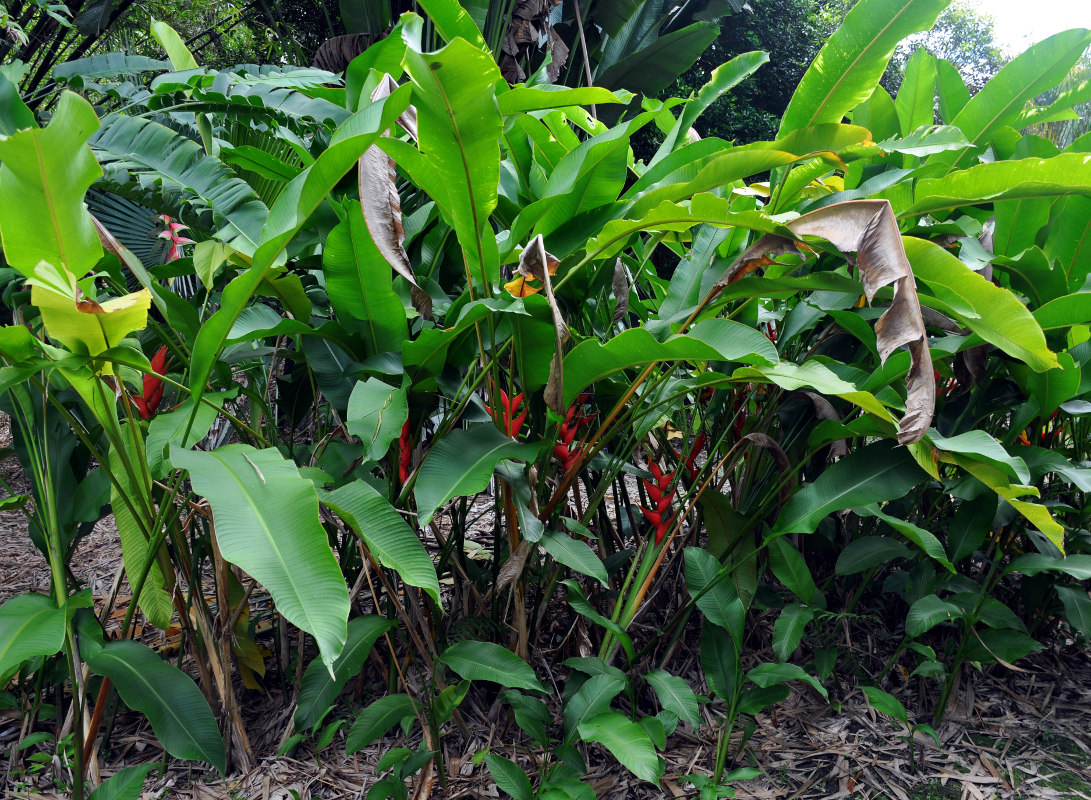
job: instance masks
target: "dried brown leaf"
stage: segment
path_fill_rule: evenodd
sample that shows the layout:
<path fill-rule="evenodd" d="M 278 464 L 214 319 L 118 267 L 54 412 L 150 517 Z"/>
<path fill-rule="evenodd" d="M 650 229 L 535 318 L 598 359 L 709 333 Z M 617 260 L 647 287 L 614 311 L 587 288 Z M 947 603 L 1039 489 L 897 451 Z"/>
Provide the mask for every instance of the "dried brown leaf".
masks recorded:
<path fill-rule="evenodd" d="M 780 502 L 783 506 L 791 497 L 795 484 L 791 463 L 787 455 L 776 440 L 766 434 L 758 432 L 754 432 L 741 437 L 753 445 L 768 450 L 782 473 L 789 477 L 779 491 Z"/>
<path fill-rule="evenodd" d="M 564 415 L 565 409 L 563 403 L 563 346 L 570 334 L 552 289 L 551 278 L 560 262 L 557 258 L 545 250 L 542 235 L 537 235 L 527 246 L 520 255 L 518 273 L 525 278 L 530 277 L 543 283 L 547 301 L 553 314 L 556 342 L 556 346 L 544 395 L 547 406 L 556 413 Z"/>
<path fill-rule="evenodd" d="M 616 301 L 616 307 L 610 323 L 614 326 L 628 314 L 630 284 L 625 266 L 619 257 L 615 265 L 612 278 L 612 292 Z"/>
<path fill-rule="evenodd" d="M 896 219 L 888 200 L 858 200 L 831 205 L 799 217 L 785 225 L 797 236 L 816 236 L 827 240 L 843 253 L 856 252 L 858 274 L 869 304 L 880 288 L 893 284 L 894 300 L 875 325 L 879 355 L 883 363 L 896 348 L 907 346 L 911 355 L 911 364 L 906 383 L 907 389 L 906 412 L 899 427 L 898 440 L 902 445 L 920 441 L 931 422 L 935 404 L 935 384 L 925 328 L 912 270 L 902 244 Z M 727 271 L 715 285 L 721 288 L 770 255 L 796 250 L 796 244 L 783 237 L 766 234 L 753 244 Z"/>

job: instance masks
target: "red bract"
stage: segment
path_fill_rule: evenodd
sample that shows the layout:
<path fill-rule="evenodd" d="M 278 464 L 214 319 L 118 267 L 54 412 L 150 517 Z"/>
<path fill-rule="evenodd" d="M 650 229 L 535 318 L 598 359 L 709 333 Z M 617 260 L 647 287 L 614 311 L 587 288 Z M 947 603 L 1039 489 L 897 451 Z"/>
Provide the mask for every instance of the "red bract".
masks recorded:
<path fill-rule="evenodd" d="M 576 436 L 580 428 L 587 426 L 594 417 L 594 413 L 577 417 L 576 413 L 585 403 L 588 395 L 581 395 L 574 405 L 568 409 L 565 420 L 560 426 L 558 434 L 558 440 L 554 447 L 554 454 L 562 464 L 562 472 L 568 472 L 577 462 L 580 455 L 580 445 L 574 445 Z"/>
<path fill-rule="evenodd" d="M 408 480 L 411 469 L 413 448 L 411 439 L 409 435 L 409 420 L 407 419 L 402 428 L 399 438 L 399 480 L 402 485 Z"/>
<path fill-rule="evenodd" d="M 507 436 L 514 439 L 518 437 L 525 421 L 527 412 L 525 408 L 513 419 L 513 415 L 523 404 L 524 396 L 521 392 L 510 399 L 506 392 L 500 389 L 500 400 L 503 411 L 503 417 L 504 429 Z"/>
<path fill-rule="evenodd" d="M 181 257 L 181 245 L 193 243 L 193 241 L 181 235 L 180 231 L 185 230 L 189 227 L 175 221 L 168 215 L 160 215 L 160 218 L 167 227 L 167 229 L 159 233 L 157 237 L 167 239 L 172 243 L 167 255 L 166 259 L 168 263 Z"/>
<path fill-rule="evenodd" d="M 675 475 L 674 471 L 664 474 L 657 464 L 650 461 L 648 467 L 655 480 L 642 479 L 654 509 L 640 507 L 641 512 L 654 529 L 655 541 L 656 546 L 660 545 L 674 518 L 667 513 L 678 489 L 667 492 Z"/>
<path fill-rule="evenodd" d="M 142 384 L 142 392 L 140 396 L 133 395 L 132 399 L 138 410 L 142 419 L 147 419 L 155 413 L 162 399 L 163 393 L 163 380 L 156 375 L 145 373 Z M 150 362 L 151 369 L 159 375 L 165 374 L 167 365 L 167 355 L 168 349 L 165 345 L 160 347 Z"/>
<path fill-rule="evenodd" d="M 699 471 L 695 463 L 697 457 L 703 449 L 707 439 L 706 433 L 702 431 L 696 438 L 688 456 L 685 461 L 684 465 L 691 483 L 695 481 Z M 681 451 L 675 451 L 676 455 L 681 459 Z"/>

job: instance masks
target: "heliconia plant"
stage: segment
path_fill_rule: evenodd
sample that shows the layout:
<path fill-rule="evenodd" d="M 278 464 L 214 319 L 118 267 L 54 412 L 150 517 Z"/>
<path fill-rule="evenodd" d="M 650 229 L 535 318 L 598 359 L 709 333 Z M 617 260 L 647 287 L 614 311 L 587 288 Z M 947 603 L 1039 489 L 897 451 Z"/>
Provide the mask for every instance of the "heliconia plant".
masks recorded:
<path fill-rule="evenodd" d="M 546 67 L 514 86 L 503 80 L 474 18 L 452 0 L 421 3 L 440 48 L 425 47 L 425 19 L 406 13 L 341 76 L 282 65 L 203 69 L 168 26 L 154 27 L 172 66 L 126 58 L 142 89 L 60 72 L 67 81 L 44 128 L 0 77 L 0 232 L 18 323 L 0 329 L 0 391 L 33 492 L 30 534 L 50 565 L 51 595 L 20 594 L 0 606 L 0 684 L 23 700 L 52 658 L 65 662 L 73 703 L 72 793 L 80 798 L 112 694 L 144 715 L 166 753 L 227 771 L 257 764 L 232 674 L 255 692 L 275 673 L 298 693 L 284 747 L 331 745 L 349 713 L 340 695 L 354 677 L 383 663 L 388 693 L 371 698 L 344 729 L 352 753 L 401 726 L 420 747 L 391 750 L 378 794 L 426 797 L 446 772 L 441 736 L 468 734 L 461 704 L 482 683 L 496 684 L 520 742 L 546 752 L 535 775 L 494 751 L 482 756 L 498 787 L 515 797 L 589 797 L 585 743 L 598 744 L 642 782 L 659 783 L 669 737 L 679 724 L 701 727 L 700 697 L 714 696 L 719 747 L 693 785 L 728 792 L 736 723 L 784 699 L 802 681 L 823 697 L 839 652 L 808 640 L 826 614 L 874 610 L 900 642 L 890 661 L 939 682 L 938 721 L 966 663 L 1013 663 L 1039 648 L 1043 620 L 1053 617 L 1088 638 L 1089 402 L 1088 259 L 1079 246 L 1091 222 L 1091 139 L 1062 151 L 1021 129 L 1042 116 L 1027 105 L 1065 75 L 1091 41 L 1091 31 L 1066 31 L 1028 49 L 971 98 L 953 70 L 922 54 L 909 62 L 916 91 L 892 98 L 878 83 L 897 43 L 933 24 L 948 0 L 860 0 L 828 42 L 791 99 L 776 141 L 741 144 L 688 136 L 707 107 L 764 64 L 763 53 L 742 54 L 719 67 L 696 96 L 665 103 L 599 87 L 552 86 Z M 68 568 L 78 540 L 107 508 L 115 517 L 132 598 L 116 639 Z M 196 676 L 168 664 L 136 639 L 137 621 L 184 632 Z M 776 660 L 743 671 L 759 595 L 778 598 L 768 643 Z M 538 668 L 547 654 L 567 676 L 556 722 Z M 703 686 L 669 672 L 681 640 L 699 651 Z M 655 126 L 665 137 L 653 156 L 636 161 L 630 141 Z M 131 105 L 100 117 L 88 99 L 125 93 Z M 165 258 L 146 246 L 148 219 L 165 222 Z M 276 631 L 277 647 L 263 650 L 264 625 Z M 553 623 L 577 634 L 556 644 Z M 84 668 L 104 679 L 93 694 Z"/>

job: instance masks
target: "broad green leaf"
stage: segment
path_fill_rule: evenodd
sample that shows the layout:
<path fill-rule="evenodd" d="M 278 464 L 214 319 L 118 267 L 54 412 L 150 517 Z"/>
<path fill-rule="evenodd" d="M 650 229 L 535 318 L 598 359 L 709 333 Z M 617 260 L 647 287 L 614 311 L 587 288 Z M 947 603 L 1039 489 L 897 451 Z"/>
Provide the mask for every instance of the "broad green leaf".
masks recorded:
<path fill-rule="evenodd" d="M 802 487 L 782 510 L 773 530 L 773 534 L 813 532 L 824 517 L 835 511 L 887 500 L 904 495 L 921 481 L 923 474 L 909 453 L 903 448 L 896 448 L 887 443 L 878 442 L 854 452 L 827 468 L 815 482 Z"/>
<path fill-rule="evenodd" d="M 772 643 L 774 654 L 780 662 L 786 662 L 800 645 L 807 625 L 811 622 L 815 614 L 815 608 L 798 604 L 790 604 L 783 609 L 775 622 Z"/>
<path fill-rule="evenodd" d="M 483 37 L 480 29 L 473 19 L 456 0 L 422 0 L 420 6 L 432 21 L 443 38 L 450 42 L 460 38 L 480 49 L 487 51 L 488 47 Z"/>
<path fill-rule="evenodd" d="M 1059 366 L 1055 355 L 1046 345 L 1044 333 L 1032 314 L 1011 292 L 988 281 L 965 265 L 956 257 L 933 242 L 905 236 L 902 240 L 915 275 L 937 298 L 950 306 L 953 316 L 979 336 L 1039 372 Z M 965 308 L 972 309 L 972 315 L 963 312 Z"/>
<path fill-rule="evenodd" d="M 1011 561 L 1004 573 L 1018 572 L 1030 577 L 1045 571 L 1054 571 L 1061 572 L 1081 581 L 1091 580 L 1091 555 L 1072 555 L 1062 558 L 1058 558 L 1042 554 L 1033 553 L 1019 556 Z"/>
<path fill-rule="evenodd" d="M 599 86 L 591 87 L 569 88 L 547 84 L 538 86 L 517 86 L 497 96 L 497 102 L 500 113 L 506 116 L 520 114 L 528 111 L 543 110 L 573 106 L 625 103 L 626 98 Z"/>
<path fill-rule="evenodd" d="M 90 88 L 94 81 L 105 78 L 116 81 L 122 76 L 136 76 L 146 72 L 161 72 L 172 68 L 170 62 L 141 55 L 133 55 L 120 52 L 110 52 L 63 62 L 53 69 L 52 76 L 55 81 L 63 82 L 73 88 Z"/>
<path fill-rule="evenodd" d="M 419 149 L 388 137 L 379 144 L 436 203 L 453 227 L 473 280 L 488 287 L 499 280 L 499 257 L 495 237 L 487 221 L 497 202 L 500 169 L 499 141 L 503 122 L 495 97 L 495 85 L 502 79 L 491 54 L 462 39 L 456 39 L 435 54 L 418 53 L 408 38 L 404 65 L 413 82 L 413 95 L 418 114 Z"/>
<path fill-rule="evenodd" d="M 854 512 L 862 516 L 874 516 L 882 520 L 951 572 L 955 569 L 948 559 L 942 543 L 930 532 L 916 525 L 886 514 L 879 509 L 875 502 L 866 506 L 854 508 Z"/>
<path fill-rule="evenodd" d="M 702 670 L 710 690 L 729 704 L 734 702 L 737 693 L 741 688 L 739 644 L 723 629 L 706 621 L 702 626 L 699 656 Z"/>
<path fill-rule="evenodd" d="M 177 668 L 162 661 L 158 655 L 145 646 L 129 640 L 107 642 L 98 652 L 88 658 L 88 664 L 95 673 L 110 678 L 126 705 L 147 717 L 158 740 L 167 752 L 179 759 L 208 761 L 224 774 L 226 767 L 226 757 L 224 745 L 211 710 L 200 690 L 190 677 Z"/>
<path fill-rule="evenodd" d="M 493 753 L 485 755 L 485 762 L 498 789 L 506 793 L 516 800 L 533 800 L 534 794 L 530 781 L 523 769 L 513 761 Z"/>
<path fill-rule="evenodd" d="M 936 59 L 937 73 L 937 95 L 940 118 L 949 126 L 970 99 L 970 94 L 958 70 L 949 61 L 942 59 Z"/>
<path fill-rule="evenodd" d="M 934 109 L 936 74 L 935 60 L 922 46 L 913 54 L 905 68 L 905 73 L 895 101 L 895 105 L 901 126 L 902 135 L 907 136 L 923 126 L 931 126 L 934 119 Z"/>
<path fill-rule="evenodd" d="M 50 598 L 39 594 L 28 593 L 13 596 L 0 607 L 0 676 L 7 675 L 24 661 L 35 656 L 50 656 L 59 651 L 64 644 L 65 624 L 65 611 L 56 607 Z"/>
<path fill-rule="evenodd" d="M 709 621 L 727 631 L 737 640 L 742 639 L 746 610 L 730 579 L 720 574 L 728 570 L 707 551 L 701 548 L 688 547 L 684 551 L 684 571 L 687 589 L 691 597 L 697 597 L 696 604 Z"/>
<path fill-rule="evenodd" d="M 1080 586 L 1054 584 L 1054 588 L 1058 595 L 1064 608 L 1065 618 L 1071 627 L 1082 634 L 1086 640 L 1091 640 L 1091 600 L 1086 589 Z"/>
<path fill-rule="evenodd" d="M 360 157 L 405 109 L 409 101 L 409 89 L 403 86 L 387 97 L 366 106 L 354 114 L 334 132 L 328 147 L 309 168 L 287 184 L 270 211 L 262 233 L 262 243 L 254 254 L 251 268 L 230 283 L 223 292 L 220 309 L 207 320 L 201 328 L 192 351 L 190 385 L 194 400 L 198 401 L 203 393 L 223 347 L 237 318 L 279 258 L 287 244 L 338 182 L 357 162 Z"/>
<path fill-rule="evenodd" d="M 881 536 L 867 536 L 853 541 L 840 552 L 836 563 L 835 570 L 837 575 L 842 576 L 860 573 L 899 558 L 910 558 L 912 554 L 906 546 L 895 540 Z"/>
<path fill-rule="evenodd" d="M 422 527 L 430 522 L 437 509 L 454 497 L 473 495 L 485 489 L 492 476 L 496 463 L 502 459 L 535 460 L 540 449 L 538 445 L 522 444 L 508 438 L 492 424 L 480 424 L 464 429 L 455 430 L 433 445 L 421 465 L 414 488 L 419 523 Z"/>
<path fill-rule="evenodd" d="M 1053 198 L 1066 195 L 1091 195 L 1091 161 L 1086 154 L 1070 153 L 1044 159 L 1037 158 L 997 161 L 975 165 L 950 173 L 943 177 L 919 180 L 914 187 L 912 205 L 904 210 L 895 207 L 899 217 L 911 217 L 983 203 L 1032 198 Z"/>
<path fill-rule="evenodd" d="M 386 499 L 365 481 L 355 481 L 330 492 L 321 492 L 320 501 L 335 511 L 364 541 L 368 548 L 384 567 L 395 570 L 404 582 L 422 589 L 431 596 L 437 605 L 441 605 L 438 581 L 433 563 L 416 533 Z"/>
<path fill-rule="evenodd" d="M 770 59 L 768 54 L 762 51 L 753 51 L 738 55 L 712 70 L 709 81 L 701 87 L 696 96 L 688 101 L 678 119 L 648 166 L 653 166 L 678 147 L 679 142 L 685 142 L 688 133 L 702 113 L 723 95 L 755 72 Z"/>
<path fill-rule="evenodd" d="M 139 800 L 143 793 L 144 782 L 149 772 L 157 766 L 155 762 L 126 767 L 120 770 L 93 790 L 88 796 L 88 800 Z"/>
<path fill-rule="evenodd" d="M 581 723 L 608 711 L 614 698 L 625 690 L 627 683 L 625 679 L 607 674 L 598 674 L 588 678 L 566 702 L 564 708 L 564 717 L 566 741 L 571 741 Z"/>
<path fill-rule="evenodd" d="M 583 722 L 578 727 L 579 735 L 584 741 L 600 743 L 625 767 L 643 780 L 658 785 L 662 772 L 662 768 L 651 739 L 641 726 L 621 714 L 614 712 L 606 712 Z"/>
<path fill-rule="evenodd" d="M 517 688 L 544 692 L 546 691 L 529 665 L 515 654 L 499 645 L 484 641 L 463 640 L 448 647 L 442 654 L 439 660 L 462 678 L 469 680 L 481 680 L 493 682 L 508 688 Z"/>
<path fill-rule="evenodd" d="M 244 570 L 268 589 L 279 612 L 290 622 L 315 637 L 323 661 L 330 670 L 345 643 L 349 608 L 348 590 L 320 520 L 318 500 L 313 483 L 301 476 L 297 467 L 274 448 L 259 450 L 247 445 L 227 445 L 209 453 L 171 448 L 171 461 L 176 467 L 188 470 L 195 492 L 208 499 L 212 509 L 217 541 L 223 557 Z"/>
<path fill-rule="evenodd" d="M 598 580 L 604 587 L 608 586 L 608 576 L 603 563 L 587 543 L 573 538 L 563 533 L 556 531 L 546 531 L 538 543 L 553 558 L 558 562 L 582 574 Z"/>
<path fill-rule="evenodd" d="M 978 429 L 950 437 L 941 436 L 935 429 L 930 429 L 928 438 L 940 451 L 959 453 L 987 463 L 1004 471 L 1011 477 L 1025 485 L 1031 483 L 1031 474 L 1026 464 L 1022 458 L 1010 455 L 1000 443 L 986 431 Z"/>
<path fill-rule="evenodd" d="M 786 537 L 775 537 L 768 542 L 770 569 L 780 582 L 801 600 L 805 603 L 815 603 L 817 590 L 808 566 L 802 556 Z"/>
<path fill-rule="evenodd" d="M 585 341 L 571 350 L 564 358 L 564 404 L 569 405 L 589 385 L 621 370 L 666 361 L 726 361 L 768 365 L 778 363 L 777 351 L 765 336 L 753 328 L 730 320 L 710 319 L 696 324 L 685 334 L 677 334 L 660 343 L 643 328 L 632 328 L 602 344 L 595 340 Z"/>
<path fill-rule="evenodd" d="M 826 43 L 800 82 L 782 118 L 780 130 L 781 136 L 796 129 L 825 122 L 840 122 L 843 116 L 869 97 L 879 81 L 896 46 L 910 34 L 930 29 L 951 0 L 908 0 L 895 4 L 885 0 L 862 0 L 851 9 L 838 29 Z"/>
<path fill-rule="evenodd" d="M 795 664 L 782 664 L 764 663 L 747 672 L 747 679 L 763 688 L 767 688 L 776 684 L 784 683 L 794 680 L 800 680 L 810 685 L 824 698 L 828 700 L 828 693 L 819 681 Z"/>
<path fill-rule="evenodd" d="M 645 679 L 655 692 L 663 708 L 689 724 L 695 732 L 700 729 L 701 725 L 700 709 L 698 699 L 693 690 L 683 678 L 669 673 L 662 669 L 655 669 L 645 675 Z"/>
<path fill-rule="evenodd" d="M 38 124 L 34 114 L 20 97 L 17 86 L 0 71 L 0 136 L 9 137 L 21 130 L 39 128 Z"/>
<path fill-rule="evenodd" d="M 383 257 L 370 236 L 359 204 L 354 201 L 347 204 L 347 218 L 330 232 L 322 252 L 322 263 L 329 297 L 339 321 L 348 330 L 363 335 L 369 355 L 400 350 L 408 336 L 405 309 L 392 285 L 390 265 Z"/>
<path fill-rule="evenodd" d="M 622 88 L 648 96 L 654 96 L 671 84 L 677 77 L 688 69 L 716 38 L 720 28 L 709 22 L 697 22 L 659 38 L 614 63 L 597 76 L 595 82 L 610 89 Z"/>
<path fill-rule="evenodd" d="M 942 600 L 933 593 L 914 602 L 910 608 L 906 620 L 906 636 L 915 637 L 919 636 L 941 623 L 961 619 L 964 615 L 962 610 L 955 604 Z"/>
<path fill-rule="evenodd" d="M 391 442 L 398 439 L 403 425 L 408 418 L 408 407 L 405 390 L 392 387 L 376 378 L 370 378 L 356 384 L 349 399 L 348 410 L 345 420 L 349 433 L 360 438 L 364 448 L 363 457 L 365 461 L 378 461 L 386 455 Z"/>
<path fill-rule="evenodd" d="M 165 50 L 175 71 L 200 68 L 198 64 L 178 33 L 167 23 L 153 19 L 150 28 L 152 35 Z"/>
<path fill-rule="evenodd" d="M 319 721 L 333 703 L 349 679 L 358 675 L 376 640 L 394 626 L 391 621 L 379 616 L 367 615 L 350 620 L 347 627 L 347 637 L 344 648 L 333 665 L 332 675 L 317 659 L 310 662 L 300 682 L 294 719 L 297 730 L 308 730 Z"/>
<path fill-rule="evenodd" d="M 892 695 L 878 688 L 869 686 L 860 687 L 873 708 L 881 713 L 893 718 L 908 726 L 909 724 L 907 711 L 902 703 Z"/>
<path fill-rule="evenodd" d="M 770 366 L 740 367 L 731 374 L 732 381 L 762 381 L 772 383 L 788 391 L 804 388 L 810 388 L 822 394 L 840 397 L 860 407 L 882 421 L 892 432 L 896 427 L 892 416 L 875 396 L 868 392 L 862 391 L 852 384 L 840 378 L 828 367 L 815 360 L 809 360 L 800 365 L 783 361 Z"/>
<path fill-rule="evenodd" d="M 1025 634 L 1014 630 L 975 629 L 967 641 L 964 653 L 966 660 L 990 663 L 996 659 L 1010 665 L 1031 653 L 1043 649 L 1044 645 Z"/>
<path fill-rule="evenodd" d="M 351 755 L 367 746 L 383 736 L 404 719 L 415 715 L 414 705 L 409 696 L 404 694 L 390 694 L 382 697 L 372 703 L 358 715 L 346 737 L 346 754 Z"/>
<path fill-rule="evenodd" d="M 1002 127 L 1011 125 L 1020 117 L 1027 102 L 1057 85 L 1066 75 L 1091 43 L 1091 30 L 1073 29 L 1056 34 L 1032 46 L 1008 63 L 986 85 L 981 91 L 968 100 L 956 116 L 946 121 L 962 130 L 973 145 L 979 148 L 986 147 Z M 971 150 L 958 154 L 937 154 L 929 159 L 929 163 L 943 163 L 950 172 L 971 162 Z M 941 90 L 941 105 L 945 93 Z"/>
<path fill-rule="evenodd" d="M 206 397 L 194 417 L 192 401 L 187 400 L 174 410 L 156 415 L 150 422 L 146 439 L 146 448 L 148 468 L 152 478 L 159 480 L 166 476 L 171 467 L 168 455 L 170 446 L 174 445 L 187 450 L 206 437 L 226 401 L 234 396 L 235 392 L 221 392 Z M 186 427 L 190 428 L 189 433 L 185 433 Z M 191 427 L 190 418 L 194 420 Z"/>
<path fill-rule="evenodd" d="M 86 143 L 91 134 L 99 128 L 99 120 L 90 104 L 78 95 L 67 91 L 62 93 L 48 125 L 44 129 L 31 128 L 0 138 L 0 233 L 6 263 L 29 278 L 41 260 L 81 278 L 102 257 L 102 248 L 83 200 L 88 187 L 103 174 Z"/>

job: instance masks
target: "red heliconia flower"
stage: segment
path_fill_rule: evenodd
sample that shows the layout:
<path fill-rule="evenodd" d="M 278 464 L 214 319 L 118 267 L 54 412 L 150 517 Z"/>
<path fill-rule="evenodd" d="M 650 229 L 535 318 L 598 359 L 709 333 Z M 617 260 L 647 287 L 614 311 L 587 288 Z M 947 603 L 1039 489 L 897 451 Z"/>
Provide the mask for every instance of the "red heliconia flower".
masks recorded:
<path fill-rule="evenodd" d="M 568 409 L 565 420 L 560 426 L 558 434 L 558 440 L 554 447 L 554 454 L 562 464 L 562 472 L 568 472 L 579 459 L 581 447 L 574 444 L 576 436 L 580 428 L 586 427 L 595 416 L 594 412 L 585 415 L 577 416 L 576 412 L 582 408 L 588 398 L 585 393 Z"/>
<path fill-rule="evenodd" d="M 166 257 L 167 262 L 174 261 L 181 257 L 181 245 L 194 243 L 193 241 L 181 235 L 180 231 L 188 229 L 189 227 L 177 222 L 174 222 L 170 216 L 164 214 L 159 217 L 168 228 L 158 234 L 158 238 L 163 238 L 169 240 L 171 244 Z"/>
<path fill-rule="evenodd" d="M 650 500 L 655 505 L 654 510 L 640 506 L 641 512 L 652 526 L 654 531 L 656 547 L 660 545 L 673 520 L 673 516 L 667 514 L 678 489 L 667 492 L 675 476 L 675 471 L 664 474 L 654 461 L 649 461 L 648 469 L 653 475 L 653 480 L 642 479 Z"/>
<path fill-rule="evenodd" d="M 776 324 L 773 320 L 764 324 L 765 331 L 763 331 L 766 337 L 775 345 L 777 341 L 778 335 Z"/>
<path fill-rule="evenodd" d="M 526 418 L 527 412 L 526 408 L 513 418 L 513 414 L 523 405 L 524 397 L 523 393 L 516 394 L 514 398 L 510 398 L 502 388 L 500 394 L 500 400 L 503 411 L 503 420 L 505 433 L 509 438 L 516 439 L 520 433 Z"/>
<path fill-rule="evenodd" d="M 691 483 L 695 482 L 697 475 L 699 471 L 695 464 L 697 456 L 701 453 L 707 440 L 706 434 L 702 430 L 695 439 L 689 454 L 684 463 L 685 468 Z M 680 460 L 682 455 L 680 450 L 675 452 Z"/>
<path fill-rule="evenodd" d="M 411 471 L 412 462 L 413 446 L 410 434 L 409 419 L 403 425 L 398 441 L 399 449 L 399 460 L 398 464 L 399 472 L 399 480 L 401 484 L 405 484 Z"/>
<path fill-rule="evenodd" d="M 132 399 L 138 410 L 142 419 L 147 419 L 156 412 L 163 396 L 163 380 L 158 376 L 166 373 L 168 348 L 164 345 L 160 347 L 150 362 L 151 368 L 158 375 L 144 374 L 142 385 L 142 392 L 140 396 L 133 395 Z"/>

